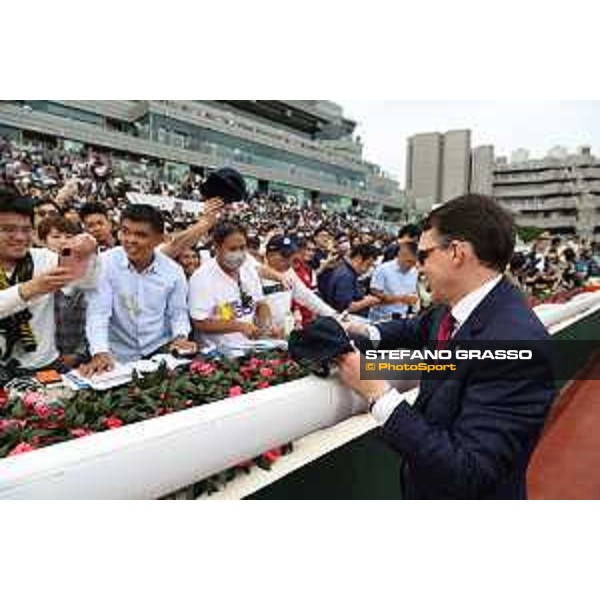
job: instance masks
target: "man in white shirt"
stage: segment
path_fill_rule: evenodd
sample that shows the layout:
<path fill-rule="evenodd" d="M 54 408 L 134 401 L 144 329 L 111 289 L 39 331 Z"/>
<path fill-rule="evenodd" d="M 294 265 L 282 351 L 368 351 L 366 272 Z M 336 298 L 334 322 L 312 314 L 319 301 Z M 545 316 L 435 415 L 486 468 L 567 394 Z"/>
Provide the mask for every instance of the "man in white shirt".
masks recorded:
<path fill-rule="evenodd" d="M 417 291 L 418 272 L 415 266 L 416 261 L 417 244 L 412 242 L 403 242 L 398 245 L 398 252 L 397 257 L 380 265 L 376 268 L 370 283 L 371 294 L 379 298 L 380 304 L 370 309 L 369 320 L 375 321 L 406 316 L 409 306 L 413 306 L 418 302 Z"/>
<path fill-rule="evenodd" d="M 156 249 L 163 239 L 164 221 L 160 211 L 149 205 L 139 204 L 130 206 L 122 212 L 120 235 L 122 246 L 104 252 L 101 257 L 101 267 L 97 288 L 88 294 L 86 333 L 93 359 L 79 370 L 87 376 L 113 369 L 116 360 L 123 362 L 138 360 L 164 349 L 181 352 L 195 352 L 196 344 L 187 339 L 190 329 L 187 302 L 187 282 L 182 267 Z"/>
<path fill-rule="evenodd" d="M 246 245 L 247 241 L 245 228 L 239 224 L 231 221 L 222 221 L 216 225 L 213 231 L 213 239 L 215 246 L 215 258 L 209 260 L 196 271 L 189 281 L 189 302 L 190 312 L 196 333 L 206 340 L 218 346 L 233 348 L 246 344 L 249 340 L 270 336 L 274 334 L 269 307 L 265 302 L 260 280 L 255 268 L 247 259 Z"/>
<path fill-rule="evenodd" d="M 15 358 L 23 368 L 34 370 L 57 367 L 58 351 L 55 341 L 54 292 L 62 290 L 69 295 L 69 285 L 77 281 L 78 287 L 92 287 L 95 283 L 92 265 L 83 279 L 73 266 L 60 266 L 58 254 L 44 248 L 33 248 L 33 206 L 30 200 L 19 195 L 17 191 L 9 188 L 0 188 L 0 361 L 5 362 Z M 83 262 L 95 252 L 95 242 L 87 235 L 73 237 L 70 244 L 71 257 Z"/>
<path fill-rule="evenodd" d="M 279 274 L 284 276 L 289 289 L 285 289 L 279 281 L 275 281 L 262 277 L 262 285 L 266 300 L 269 304 L 275 326 L 282 328 L 286 326 L 286 318 L 292 315 L 292 302 L 298 303 L 318 316 L 335 316 L 338 312 L 326 303 L 303 283 L 292 268 L 292 257 L 299 249 L 294 239 L 290 236 L 276 235 L 269 240 L 266 247 L 266 260 L 268 266 Z"/>
<path fill-rule="evenodd" d="M 554 396 L 552 368 L 546 356 L 548 333 L 517 290 L 502 275 L 514 249 L 515 231 L 513 218 L 490 198 L 477 195 L 467 195 L 445 203 L 429 215 L 419 242 L 418 260 L 420 270 L 427 276 L 437 307 L 414 319 L 397 320 L 361 329 L 378 349 L 455 349 L 475 342 L 489 349 L 503 340 L 510 344 L 525 342 L 534 348 L 533 360 L 476 361 L 470 360 L 457 361 L 456 375 L 422 376 L 419 396 L 414 406 L 410 406 L 384 380 L 361 379 L 359 353 L 346 354 L 339 362 L 341 380 L 363 396 L 380 426 L 383 439 L 402 456 L 401 479 L 404 496 L 410 498 L 467 498 L 512 499 L 526 498 L 526 468 Z"/>

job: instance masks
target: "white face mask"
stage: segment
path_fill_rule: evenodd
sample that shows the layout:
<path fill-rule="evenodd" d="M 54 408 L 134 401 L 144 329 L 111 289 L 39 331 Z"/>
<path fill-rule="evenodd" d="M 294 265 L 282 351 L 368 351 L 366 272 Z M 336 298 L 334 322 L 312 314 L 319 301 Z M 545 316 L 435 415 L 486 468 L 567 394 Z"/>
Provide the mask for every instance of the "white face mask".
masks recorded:
<path fill-rule="evenodd" d="M 246 250 L 238 250 L 240 251 L 225 252 L 223 253 L 222 260 L 223 265 L 228 269 L 233 270 L 238 270 L 242 266 L 246 259 Z"/>

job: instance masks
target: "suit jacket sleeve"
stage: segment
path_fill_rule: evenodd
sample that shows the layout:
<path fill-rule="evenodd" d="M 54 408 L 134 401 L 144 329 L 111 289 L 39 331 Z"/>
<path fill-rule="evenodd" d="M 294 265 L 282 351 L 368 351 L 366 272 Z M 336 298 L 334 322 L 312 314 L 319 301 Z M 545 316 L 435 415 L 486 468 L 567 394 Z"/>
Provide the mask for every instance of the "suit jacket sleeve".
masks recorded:
<path fill-rule="evenodd" d="M 419 349 L 425 347 L 427 344 L 433 319 L 433 311 L 429 311 L 417 317 L 406 319 L 388 321 L 377 325 L 381 338 L 378 348 L 384 350 L 396 349 L 400 348 Z"/>
<path fill-rule="evenodd" d="M 399 405 L 388 419 L 382 429 L 382 435 L 386 442 L 406 458 L 409 466 L 421 473 L 427 473 L 427 486 L 429 491 L 438 492 L 445 497 L 476 498 L 486 494 L 513 473 L 516 465 L 528 457 L 541 430 L 554 394 L 551 370 L 547 362 L 541 360 L 539 364 L 522 370 L 522 380 L 514 372 L 520 368 L 516 361 L 499 362 L 487 369 L 475 365 L 461 393 L 460 411 L 450 428 L 442 428 L 428 421 L 415 409 L 404 402 Z M 448 385 L 463 385 L 458 381 L 438 382 L 434 394 L 448 392 Z"/>

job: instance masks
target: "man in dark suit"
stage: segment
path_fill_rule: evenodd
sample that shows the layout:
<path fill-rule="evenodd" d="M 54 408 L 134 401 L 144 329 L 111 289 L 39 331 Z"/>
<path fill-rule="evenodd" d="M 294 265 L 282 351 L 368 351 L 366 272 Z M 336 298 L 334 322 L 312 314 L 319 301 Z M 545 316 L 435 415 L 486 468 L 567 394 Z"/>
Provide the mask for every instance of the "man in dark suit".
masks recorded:
<path fill-rule="evenodd" d="M 361 379 L 359 353 L 347 354 L 339 362 L 339 373 L 342 380 L 365 398 L 373 415 L 381 425 L 382 439 L 401 455 L 401 479 L 404 497 L 416 499 L 472 498 L 477 499 L 526 499 L 526 469 L 555 393 L 550 362 L 547 357 L 548 333 L 519 293 L 502 275 L 514 249 L 515 229 L 512 218 L 492 198 L 468 194 L 451 201 L 432 212 L 426 220 L 419 244 L 419 268 L 427 277 L 436 307 L 414 319 L 393 321 L 376 326 L 356 326 L 348 328 L 369 337 L 373 346 L 381 349 L 420 348 L 457 350 L 462 347 L 532 344 L 542 348 L 531 361 L 461 360 L 455 373 L 423 377 L 415 406 L 410 406 L 385 381 Z"/>

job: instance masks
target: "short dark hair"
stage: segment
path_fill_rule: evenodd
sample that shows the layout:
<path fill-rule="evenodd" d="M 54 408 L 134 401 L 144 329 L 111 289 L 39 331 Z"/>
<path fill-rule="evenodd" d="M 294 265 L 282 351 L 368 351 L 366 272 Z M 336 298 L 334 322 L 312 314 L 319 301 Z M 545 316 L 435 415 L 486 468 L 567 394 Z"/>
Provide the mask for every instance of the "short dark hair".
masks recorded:
<path fill-rule="evenodd" d="M 240 222 L 231 220 L 222 220 L 217 223 L 214 228 L 212 234 L 212 239 L 215 244 L 222 244 L 227 237 L 235 233 L 240 233 L 247 239 L 247 232 L 245 227 Z"/>
<path fill-rule="evenodd" d="M 418 238 L 420 234 L 421 230 L 419 226 L 415 224 L 408 224 L 401 227 L 398 233 L 398 238 L 401 238 L 407 236 L 411 238 Z"/>
<path fill-rule="evenodd" d="M 250 248 L 254 250 L 259 250 L 261 246 L 261 241 L 259 237 L 255 235 L 247 237 L 247 244 L 248 248 Z"/>
<path fill-rule="evenodd" d="M 49 198 L 41 198 L 37 200 L 36 200 L 34 205 L 34 209 L 36 209 L 44 205 L 52 205 L 59 214 L 60 212 L 60 208 L 56 202 Z"/>
<path fill-rule="evenodd" d="M 42 220 L 37 229 L 38 238 L 44 242 L 53 228 L 62 233 L 67 233 L 73 235 L 78 235 L 79 230 L 76 224 L 62 216 L 49 216 Z"/>
<path fill-rule="evenodd" d="M 369 244 L 357 244 L 351 251 L 350 257 L 352 258 L 359 257 L 363 260 L 365 260 L 373 258 L 377 258 L 380 254 L 380 250 L 373 245 Z"/>
<path fill-rule="evenodd" d="M 516 230 L 513 217 L 506 211 L 491 197 L 475 194 L 467 194 L 449 201 L 430 213 L 423 223 L 423 232 L 434 228 L 449 242 L 454 239 L 470 242 L 473 247 L 475 254 L 481 263 L 500 272 L 504 271 L 513 253 L 516 236 Z"/>
<path fill-rule="evenodd" d="M 83 220 L 90 215 L 94 215 L 99 214 L 104 216 L 108 219 L 108 211 L 107 207 L 102 204 L 98 202 L 88 202 L 82 206 L 79 210 L 80 218 Z"/>
<path fill-rule="evenodd" d="M 34 214 L 33 202 L 31 198 L 21 195 L 16 188 L 9 186 L 0 186 L 0 213 L 16 213 L 20 215 L 28 217 L 33 224 Z"/>
<path fill-rule="evenodd" d="M 164 234 L 165 220 L 160 210 L 148 204 L 133 204 L 126 207 L 121 214 L 121 222 L 128 220 L 136 222 L 149 224 L 155 233 Z"/>

